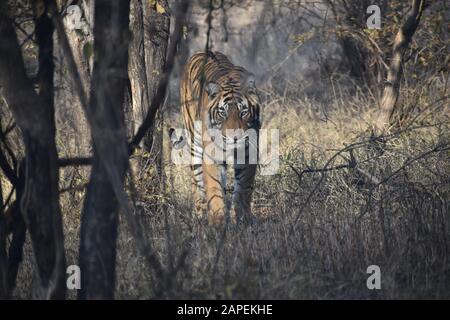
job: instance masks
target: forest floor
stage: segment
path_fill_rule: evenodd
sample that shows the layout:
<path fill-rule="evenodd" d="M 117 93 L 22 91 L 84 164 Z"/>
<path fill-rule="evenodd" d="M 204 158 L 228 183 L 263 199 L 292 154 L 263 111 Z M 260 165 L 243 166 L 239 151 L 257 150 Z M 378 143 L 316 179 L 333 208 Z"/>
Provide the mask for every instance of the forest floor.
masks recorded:
<path fill-rule="evenodd" d="M 210 227 L 192 213 L 189 168 L 170 164 L 168 143 L 164 143 L 163 180 L 149 154 L 141 156 L 146 164 L 140 172 L 135 173 L 137 213 L 151 249 L 164 268 L 166 279 L 161 279 L 152 267 L 148 266 L 139 252 L 122 215 L 120 221 L 118 245 L 116 299 L 143 299 L 161 297 L 158 288 L 171 298 L 278 299 L 361 299 L 450 298 L 450 119 L 445 105 L 425 101 L 415 120 L 401 130 L 394 129 L 384 142 L 371 140 L 369 127 L 374 115 L 372 104 L 354 98 L 342 99 L 324 110 L 306 99 L 291 101 L 278 97 L 265 104 L 263 115 L 264 128 L 280 129 L 280 166 L 277 174 L 268 176 L 258 175 L 255 188 L 253 210 L 257 220 L 250 226 L 232 224 L 217 228 Z M 61 202 L 64 217 L 65 239 L 68 264 L 77 264 L 80 218 L 84 192 L 79 190 L 63 194 Z M 32 279 L 32 253 L 28 238 L 24 251 L 24 261 L 20 268 L 15 297 L 29 298 Z M 379 265 L 381 273 L 381 290 L 369 290 L 366 285 L 369 265 Z M 76 291 L 68 291 L 68 298 L 76 298 Z"/>

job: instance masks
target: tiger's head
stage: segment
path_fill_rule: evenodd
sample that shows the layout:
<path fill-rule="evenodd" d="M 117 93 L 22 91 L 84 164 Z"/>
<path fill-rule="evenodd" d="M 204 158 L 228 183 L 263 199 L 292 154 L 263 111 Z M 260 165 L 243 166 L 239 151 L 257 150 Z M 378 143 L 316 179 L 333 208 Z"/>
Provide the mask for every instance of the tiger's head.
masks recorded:
<path fill-rule="evenodd" d="M 254 76 L 250 73 L 241 78 L 230 78 L 221 84 L 213 82 L 209 82 L 205 87 L 208 97 L 208 101 L 207 128 L 220 130 L 224 142 L 228 145 L 233 145 L 237 147 L 243 144 L 247 138 L 249 129 L 260 130 L 260 105 L 256 90 Z"/>

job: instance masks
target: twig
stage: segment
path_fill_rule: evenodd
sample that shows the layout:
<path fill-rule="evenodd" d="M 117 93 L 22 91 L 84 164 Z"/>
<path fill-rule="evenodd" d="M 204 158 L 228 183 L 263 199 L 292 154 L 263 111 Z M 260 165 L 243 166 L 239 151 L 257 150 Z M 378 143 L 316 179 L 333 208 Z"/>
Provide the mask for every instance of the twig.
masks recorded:
<path fill-rule="evenodd" d="M 81 191 L 87 188 L 88 187 L 88 183 L 85 183 L 80 185 L 64 188 L 60 189 L 59 193 L 61 194 L 64 193 L 72 191 Z"/>
<path fill-rule="evenodd" d="M 92 158 L 90 157 L 78 157 L 76 158 L 64 158 L 58 159 L 58 165 L 60 168 L 70 166 L 84 166 L 91 165 L 92 163 Z"/>

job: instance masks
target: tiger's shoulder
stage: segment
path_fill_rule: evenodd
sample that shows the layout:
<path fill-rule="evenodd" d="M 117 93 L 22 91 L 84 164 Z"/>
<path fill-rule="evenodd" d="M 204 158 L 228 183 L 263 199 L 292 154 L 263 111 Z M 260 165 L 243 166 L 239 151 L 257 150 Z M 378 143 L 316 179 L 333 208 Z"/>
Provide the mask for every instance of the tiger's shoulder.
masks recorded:
<path fill-rule="evenodd" d="M 210 51 L 205 52 L 198 52 L 192 55 L 187 64 L 185 72 L 189 72 L 191 80 L 199 79 L 203 76 L 206 81 L 222 82 L 225 78 L 234 77 L 240 77 L 248 73 L 244 67 L 234 65 L 226 55 L 217 51 L 214 52 Z"/>

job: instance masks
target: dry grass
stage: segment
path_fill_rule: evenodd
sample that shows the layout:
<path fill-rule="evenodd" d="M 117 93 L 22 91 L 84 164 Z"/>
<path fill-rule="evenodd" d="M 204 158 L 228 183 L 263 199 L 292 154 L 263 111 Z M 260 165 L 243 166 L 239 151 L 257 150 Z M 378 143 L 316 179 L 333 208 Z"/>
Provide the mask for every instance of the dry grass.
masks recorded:
<path fill-rule="evenodd" d="M 136 175 L 138 213 L 150 244 L 166 270 L 170 283 L 156 277 L 137 251 L 135 244 L 122 219 L 118 244 L 116 297 L 122 299 L 141 299 L 158 297 L 156 289 L 161 284 L 166 297 L 176 298 L 277 299 L 357 299 L 450 298 L 450 167 L 448 99 L 432 105 L 437 96 L 421 100 L 423 107 L 412 124 L 402 131 L 391 134 L 382 145 L 371 140 L 367 127 L 373 116 L 373 105 L 350 95 L 326 108 L 312 101 L 290 101 L 272 95 L 264 110 L 264 120 L 266 128 L 280 128 L 280 169 L 277 175 L 257 178 L 254 199 L 254 212 L 258 219 L 253 226 L 229 225 L 224 228 L 210 228 L 200 219 L 192 215 L 189 168 L 170 165 L 166 143 L 163 182 L 156 178 L 154 162 L 144 155 L 141 159 L 146 165 Z M 66 193 L 62 196 L 68 264 L 77 263 L 79 225 L 82 195 Z M 26 298 L 29 294 L 31 255 L 28 242 L 25 251 L 25 261 L 20 270 L 16 297 Z M 367 267 L 373 264 L 380 265 L 382 290 L 371 291 L 366 288 Z M 306 169 L 341 166 L 350 166 L 325 172 L 301 172 Z M 164 192 L 156 193 L 162 183 Z M 340 152 L 344 147 L 351 151 Z"/>

